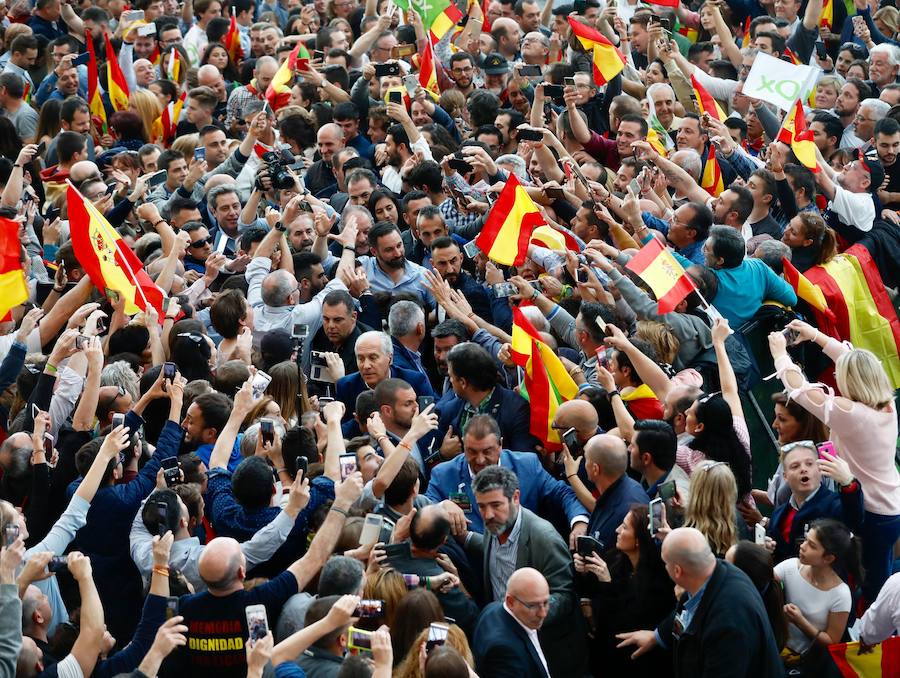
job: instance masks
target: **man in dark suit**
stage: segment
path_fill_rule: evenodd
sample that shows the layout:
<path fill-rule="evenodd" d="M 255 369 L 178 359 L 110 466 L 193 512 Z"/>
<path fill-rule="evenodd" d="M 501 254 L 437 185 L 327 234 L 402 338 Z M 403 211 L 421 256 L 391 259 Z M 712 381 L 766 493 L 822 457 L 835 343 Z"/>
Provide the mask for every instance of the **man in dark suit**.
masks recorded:
<path fill-rule="evenodd" d="M 497 365 L 491 356 L 484 348 L 473 342 L 466 342 L 453 347 L 447 356 L 450 384 L 456 396 L 445 400 L 441 406 L 437 439 L 442 440 L 451 428 L 454 435 L 461 435 L 469 419 L 478 414 L 489 414 L 497 421 L 504 442 L 509 449 L 525 452 L 534 452 L 540 443 L 530 432 L 530 412 L 528 403 L 520 394 L 497 384 Z"/>
<path fill-rule="evenodd" d="M 711 676 L 733 678 L 780 677 L 784 675 L 784 667 L 762 599 L 753 583 L 741 570 L 724 561 L 717 561 L 704 535 L 694 528 L 679 528 L 672 531 L 662 544 L 662 556 L 671 579 L 685 591 L 675 611 L 654 631 L 644 630 L 619 634 L 620 646 L 636 645 L 635 657 L 651 650 L 657 645 L 673 649 L 675 677 Z"/>
<path fill-rule="evenodd" d="M 547 581 L 539 571 L 528 567 L 517 570 L 509 580 L 504 603 L 494 602 L 487 606 L 480 617 L 474 633 L 472 647 L 478 673 L 483 676 L 517 678 L 546 678 L 550 675 L 546 658 L 538 641 L 537 632 L 542 626 L 547 616 L 550 605 L 550 591 Z"/>
<path fill-rule="evenodd" d="M 375 388 L 380 382 L 389 377 L 402 379 L 411 385 L 417 396 L 435 396 L 428 380 L 423 374 L 391 366 L 393 351 L 390 337 L 383 332 L 369 331 L 360 335 L 354 348 L 359 371 L 348 375 L 338 380 L 336 387 L 336 399 L 344 403 L 346 409 L 344 420 L 349 420 L 355 407 L 357 396 L 365 390 Z"/>
<path fill-rule="evenodd" d="M 549 674 L 555 676 L 581 676 L 585 667 L 586 650 L 582 616 L 575 596 L 573 562 L 566 543 L 551 524 L 520 505 L 519 481 L 511 469 L 501 466 L 488 466 L 479 472 L 472 482 L 476 503 L 484 521 L 485 534 L 470 533 L 465 542 L 470 558 L 482 558 L 486 599 L 495 601 L 508 600 L 508 594 L 517 593 L 508 589 L 516 571 L 526 567 L 535 568 L 549 585 L 549 597 L 541 599 L 547 604 L 546 617 L 540 625 L 539 641 L 549 667 Z M 537 599 L 522 598 L 530 608 Z M 481 675 L 496 675 L 492 671 Z"/>

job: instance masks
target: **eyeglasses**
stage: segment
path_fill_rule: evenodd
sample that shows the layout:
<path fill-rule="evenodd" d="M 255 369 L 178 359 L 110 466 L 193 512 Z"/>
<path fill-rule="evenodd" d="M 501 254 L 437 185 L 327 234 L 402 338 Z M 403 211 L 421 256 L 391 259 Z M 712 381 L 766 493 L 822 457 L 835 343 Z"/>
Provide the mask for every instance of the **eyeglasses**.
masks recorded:
<path fill-rule="evenodd" d="M 514 595 L 510 594 L 514 599 L 530 611 L 534 611 L 542 609 L 549 609 L 550 605 L 550 600 L 534 602 L 529 603 L 522 600 Z"/>
<path fill-rule="evenodd" d="M 215 240 L 214 236 L 210 235 L 206 238 L 191 242 L 189 245 L 192 248 L 200 248 L 207 244 L 212 245 Z"/>

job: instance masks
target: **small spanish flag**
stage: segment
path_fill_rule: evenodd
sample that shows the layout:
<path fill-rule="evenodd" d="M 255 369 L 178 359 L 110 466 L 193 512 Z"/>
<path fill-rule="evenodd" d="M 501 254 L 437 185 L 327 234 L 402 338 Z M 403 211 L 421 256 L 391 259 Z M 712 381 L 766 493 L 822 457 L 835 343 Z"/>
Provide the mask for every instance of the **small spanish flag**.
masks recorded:
<path fill-rule="evenodd" d="M 167 78 L 172 82 L 178 84 L 181 67 L 181 62 L 180 53 L 177 48 L 173 46 L 171 51 L 169 60 L 167 65 L 166 74 Z"/>
<path fill-rule="evenodd" d="M 164 144 L 167 148 L 175 139 L 178 120 L 187 95 L 187 91 L 182 91 L 178 99 L 170 102 L 162 112 L 159 119 L 160 125 L 160 133 Z"/>
<path fill-rule="evenodd" d="M 707 114 L 723 123 L 727 116 L 724 111 L 718 103 L 699 82 L 693 74 L 690 79 L 697 105 L 701 115 Z"/>
<path fill-rule="evenodd" d="M 834 11 L 833 0 L 824 0 L 822 9 L 820 15 L 820 27 L 826 27 L 830 33 L 832 31 L 834 16 Z"/>
<path fill-rule="evenodd" d="M 859 641 L 831 645 L 827 648 L 844 678 L 886 678 L 900 675 L 900 636 L 894 636 L 886 639 L 881 643 L 875 646 L 871 652 L 864 654 L 859 653 Z"/>
<path fill-rule="evenodd" d="M 611 80 L 624 69 L 625 59 L 621 52 L 605 37 L 595 29 L 581 23 L 569 15 L 568 20 L 573 32 L 586 50 L 593 50 L 593 68 L 594 80 L 596 84 L 602 86 Z"/>
<path fill-rule="evenodd" d="M 790 63 L 796 65 L 802 65 L 801 61 L 793 51 L 789 48 L 785 47 L 784 53 L 782 55 L 782 60 L 788 61 Z"/>
<path fill-rule="evenodd" d="M 819 171 L 816 155 L 816 149 L 811 131 L 807 129 L 803 107 L 799 98 L 797 99 L 793 107 L 788 111 L 778 135 L 777 140 L 789 145 L 800 162 L 814 173 Z"/>
<path fill-rule="evenodd" d="M 748 15 L 744 23 L 742 41 L 742 48 L 745 48 L 749 46 L 751 38 L 750 31 L 751 16 Z"/>
<path fill-rule="evenodd" d="M 435 67 L 433 49 L 432 45 L 428 44 L 422 55 L 419 67 L 419 84 L 436 99 L 440 96 L 440 92 L 437 79 L 437 73 Z"/>
<path fill-rule="evenodd" d="M 475 243 L 490 259 L 503 265 L 521 265 L 525 261 L 528 246 L 534 229 L 546 223 L 539 210 L 514 175 L 510 174 L 504 188 L 495 202 Z"/>
<path fill-rule="evenodd" d="M 22 245 L 19 239 L 19 223 L 5 218 L 0 218 L 0 317 L 5 317 L 11 309 L 26 301 L 28 297 L 28 290 L 20 258 Z"/>
<path fill-rule="evenodd" d="M 720 166 L 715 155 L 715 146 L 710 145 L 706 161 L 704 164 L 701 180 L 701 187 L 714 197 L 718 197 L 725 189 Z"/>
<path fill-rule="evenodd" d="M 783 269 L 783 274 L 785 279 L 795 291 L 798 297 L 806 302 L 815 309 L 823 313 L 830 313 L 824 294 L 819 286 L 812 283 L 801 273 L 796 269 L 788 258 L 782 257 Z"/>
<path fill-rule="evenodd" d="M 106 45 L 107 70 L 108 80 L 108 94 L 114 111 L 122 111 L 128 109 L 128 99 L 130 92 L 124 75 L 118 62 L 116 54 L 112 47 L 108 33 L 104 33 L 104 37 Z"/>
<path fill-rule="evenodd" d="M 272 80 L 265 93 L 265 97 L 274 112 L 289 104 L 291 92 L 291 84 L 294 78 L 294 70 L 298 67 L 303 67 L 308 64 L 310 56 L 308 50 L 302 42 L 298 42 L 287 58 L 281 65 Z"/>
<path fill-rule="evenodd" d="M 659 314 L 671 312 L 686 296 L 695 290 L 694 284 L 681 265 L 657 238 L 652 238 L 628 263 L 626 267 L 640 277 L 651 289 L 656 297 Z"/>
<path fill-rule="evenodd" d="M 99 74 L 97 60 L 94 50 L 93 40 L 89 38 L 86 42 L 87 51 L 89 55 L 89 60 L 87 65 L 88 73 L 88 102 L 92 120 L 102 135 L 107 134 L 108 130 L 106 109 L 101 96 L 99 84 Z"/>
<path fill-rule="evenodd" d="M 235 14 L 235 8 L 232 6 L 229 29 L 223 40 L 225 46 L 233 63 L 237 65 L 243 56 L 243 50 L 241 44 L 239 28 L 237 28 Z"/>

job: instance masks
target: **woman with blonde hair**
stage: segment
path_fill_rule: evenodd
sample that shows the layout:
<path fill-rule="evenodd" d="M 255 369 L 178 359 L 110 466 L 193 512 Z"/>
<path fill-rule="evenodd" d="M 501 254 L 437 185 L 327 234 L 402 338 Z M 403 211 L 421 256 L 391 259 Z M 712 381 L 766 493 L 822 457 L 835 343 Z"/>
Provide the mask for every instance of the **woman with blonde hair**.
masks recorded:
<path fill-rule="evenodd" d="M 193 158 L 194 151 L 199 146 L 200 140 L 198 132 L 192 134 L 184 135 L 177 137 L 170 147 L 171 150 L 179 154 L 184 158 L 186 162 L 190 163 Z"/>
<path fill-rule="evenodd" d="M 690 482 L 690 494 L 685 513 L 685 526 L 697 528 L 707 539 L 714 554 L 721 558 L 739 540 L 736 509 L 737 495 L 737 482 L 727 463 L 720 461 L 702 461 L 693 471 Z"/>
<path fill-rule="evenodd" d="M 392 569 L 381 569 L 373 576 L 367 576 L 364 588 L 363 598 L 369 600 L 380 600 L 384 601 L 383 615 L 366 619 L 365 627 L 374 630 L 385 624 L 390 628 L 394 627 L 398 606 L 407 593 L 407 587 L 403 575 Z"/>
<path fill-rule="evenodd" d="M 301 414 L 312 409 L 307 393 L 305 375 L 301 376 L 296 363 L 291 361 L 284 361 L 272 366 L 267 373 L 273 378 L 265 392 L 276 402 L 280 409 L 281 416 L 289 428 L 297 425 Z"/>
<path fill-rule="evenodd" d="M 650 343 L 655 351 L 659 362 L 670 366 L 675 364 L 680 348 L 680 341 L 668 326 L 660 322 L 652 320 L 639 320 L 636 325 L 635 336 Z"/>
<path fill-rule="evenodd" d="M 819 346 L 827 356 L 836 362 L 835 375 L 840 397 L 829 388 L 809 382 L 787 352 L 785 334 L 776 331 L 768 336 L 777 374 L 789 392 L 789 397 L 830 427 L 830 434 L 837 453 L 847 462 L 853 475 L 863 487 L 865 515 L 861 537 L 863 545 L 863 565 L 868 575 L 862 589 L 867 602 L 872 603 L 892 570 L 894 544 L 900 536 L 900 476 L 895 461 L 898 426 L 892 383 L 877 357 L 872 353 L 837 341 L 804 322 L 795 319 L 787 326 L 798 333 L 798 342 L 809 341 Z"/>
<path fill-rule="evenodd" d="M 143 125 L 145 136 L 151 143 L 158 142 L 162 136 L 162 131 L 160 117 L 162 112 L 158 98 L 148 90 L 138 89 L 130 93 L 128 99 L 130 110 L 138 114 L 141 119 Z"/>
<path fill-rule="evenodd" d="M 393 673 L 393 678 L 425 678 L 425 667 L 430 657 L 425 653 L 425 648 L 429 635 L 430 625 L 418 634 L 411 647 Z M 450 624 L 444 646 L 453 648 L 462 658 L 469 667 L 474 671 L 474 659 L 466 636 L 460 627 L 454 624 Z"/>

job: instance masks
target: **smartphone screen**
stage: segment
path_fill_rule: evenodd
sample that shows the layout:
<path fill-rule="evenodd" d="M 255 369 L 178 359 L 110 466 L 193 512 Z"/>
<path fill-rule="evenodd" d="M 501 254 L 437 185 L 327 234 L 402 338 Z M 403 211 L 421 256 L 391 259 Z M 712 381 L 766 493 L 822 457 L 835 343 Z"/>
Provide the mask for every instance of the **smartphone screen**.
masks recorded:
<path fill-rule="evenodd" d="M 342 481 L 357 471 L 357 462 L 355 454 L 345 454 L 339 456 L 339 463 L 341 478 Z"/>
<path fill-rule="evenodd" d="M 650 502 L 649 508 L 650 516 L 650 525 L 649 527 L 651 534 L 656 534 L 662 525 L 663 509 L 664 504 L 662 498 L 656 498 Z"/>
<path fill-rule="evenodd" d="M 260 420 L 260 433 L 264 445 L 274 445 L 275 437 L 274 420 L 265 418 Z"/>
<path fill-rule="evenodd" d="M 383 515 L 370 513 L 366 515 L 364 524 L 360 534 L 360 545 L 372 544 L 377 542 L 382 529 L 384 519 Z"/>
<path fill-rule="evenodd" d="M 250 642 L 252 643 L 266 637 L 268 633 L 268 627 L 266 609 L 264 605 L 259 604 L 247 606 L 245 609 Z"/>

